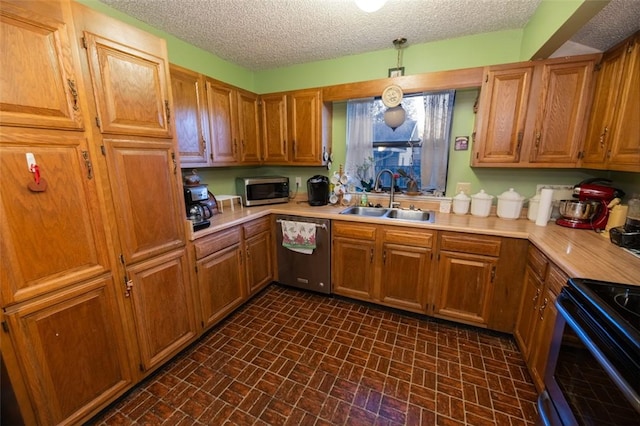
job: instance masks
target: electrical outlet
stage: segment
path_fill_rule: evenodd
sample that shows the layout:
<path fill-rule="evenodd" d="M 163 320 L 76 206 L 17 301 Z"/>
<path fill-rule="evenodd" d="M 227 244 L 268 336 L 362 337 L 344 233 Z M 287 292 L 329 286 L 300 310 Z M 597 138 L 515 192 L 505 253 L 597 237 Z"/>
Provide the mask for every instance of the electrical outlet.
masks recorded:
<path fill-rule="evenodd" d="M 295 183 L 297 187 L 300 187 L 301 185 L 301 177 L 295 177 Z"/>
<path fill-rule="evenodd" d="M 463 192 L 467 195 L 470 195 L 471 189 L 471 184 L 467 182 L 458 182 L 456 185 L 455 193 L 458 194 L 462 191 Z"/>

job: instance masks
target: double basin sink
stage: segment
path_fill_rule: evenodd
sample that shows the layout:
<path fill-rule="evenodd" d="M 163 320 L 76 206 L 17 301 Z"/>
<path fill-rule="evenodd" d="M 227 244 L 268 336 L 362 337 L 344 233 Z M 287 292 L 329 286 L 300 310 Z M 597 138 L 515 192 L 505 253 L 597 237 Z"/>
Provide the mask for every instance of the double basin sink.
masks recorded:
<path fill-rule="evenodd" d="M 346 209 L 339 214 L 362 216 L 377 218 L 382 218 L 394 220 L 406 220 L 430 223 L 434 223 L 435 219 L 434 211 L 411 210 L 392 208 L 386 208 L 368 207 L 354 206 Z"/>

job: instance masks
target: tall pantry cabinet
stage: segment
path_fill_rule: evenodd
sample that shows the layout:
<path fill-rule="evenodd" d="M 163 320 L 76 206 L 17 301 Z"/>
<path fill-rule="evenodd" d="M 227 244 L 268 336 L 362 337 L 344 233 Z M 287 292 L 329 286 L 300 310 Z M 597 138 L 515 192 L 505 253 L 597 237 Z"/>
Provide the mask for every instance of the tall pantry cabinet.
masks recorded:
<path fill-rule="evenodd" d="M 2 262 L 0 281 L 2 362 L 7 369 L 25 424 L 80 423 L 93 415 L 196 337 L 196 324 L 186 262 L 182 204 L 172 125 L 166 49 L 163 41 L 68 1 L 34 1 L 0 0 L 0 61 L 4 66 L 0 82 L 0 219 Z"/>

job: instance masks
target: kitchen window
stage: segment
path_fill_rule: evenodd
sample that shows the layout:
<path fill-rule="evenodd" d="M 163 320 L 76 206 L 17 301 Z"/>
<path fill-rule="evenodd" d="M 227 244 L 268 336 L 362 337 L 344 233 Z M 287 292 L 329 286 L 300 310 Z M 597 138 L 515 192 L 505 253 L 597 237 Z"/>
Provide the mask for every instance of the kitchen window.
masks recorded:
<path fill-rule="evenodd" d="M 396 180 L 397 189 L 406 190 L 408 181 L 412 178 L 418 182 L 418 187 L 421 192 L 431 194 L 445 194 L 450 134 L 455 91 L 424 92 L 423 93 L 405 97 L 401 104 L 406 113 L 405 122 L 394 130 L 384 123 L 384 114 L 386 108 L 380 99 L 369 98 L 349 101 L 347 105 L 347 147 L 345 169 L 354 178 L 356 185 L 366 190 L 370 190 L 374 183 L 375 176 L 383 169 L 389 169 L 399 176 Z M 384 174 L 381 181 L 381 186 L 388 189 L 391 183 L 388 175 Z"/>

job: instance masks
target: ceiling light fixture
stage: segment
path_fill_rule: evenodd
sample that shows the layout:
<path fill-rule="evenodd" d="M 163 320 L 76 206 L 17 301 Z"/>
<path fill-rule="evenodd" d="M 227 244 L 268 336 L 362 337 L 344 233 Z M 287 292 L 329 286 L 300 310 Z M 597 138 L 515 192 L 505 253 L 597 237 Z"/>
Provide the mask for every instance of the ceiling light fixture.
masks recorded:
<path fill-rule="evenodd" d="M 383 116 L 384 122 L 394 131 L 404 123 L 406 118 L 406 112 L 403 108 L 401 103 L 403 98 L 403 93 L 401 88 L 396 85 L 392 85 L 385 88 L 382 95 L 382 102 L 387 108 Z M 401 65 L 401 53 L 402 47 L 406 44 L 407 40 L 406 38 L 398 38 L 393 40 L 393 44 L 397 50 L 397 71 L 402 70 Z"/>
<path fill-rule="evenodd" d="M 383 7 L 387 0 L 355 0 L 356 5 L 363 11 L 368 13 L 372 13 L 377 11 Z"/>

